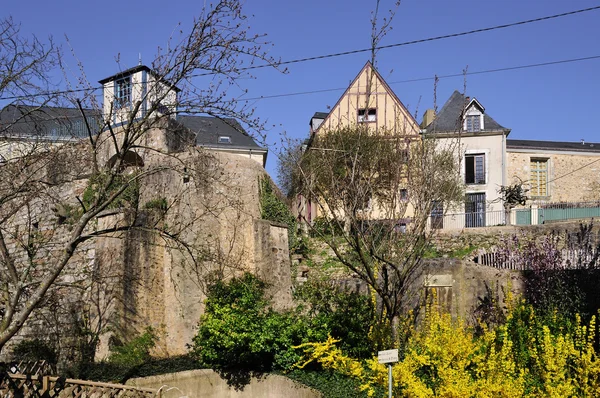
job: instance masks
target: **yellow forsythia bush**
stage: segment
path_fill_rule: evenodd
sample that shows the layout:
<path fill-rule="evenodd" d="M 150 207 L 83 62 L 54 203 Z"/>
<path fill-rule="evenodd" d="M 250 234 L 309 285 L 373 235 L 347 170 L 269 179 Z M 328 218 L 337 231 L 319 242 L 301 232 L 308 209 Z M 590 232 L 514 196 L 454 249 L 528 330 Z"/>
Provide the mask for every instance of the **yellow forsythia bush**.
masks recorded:
<path fill-rule="evenodd" d="M 594 349 L 596 324 L 594 317 L 588 325 L 582 325 L 579 316 L 573 333 L 561 332 L 553 334 L 548 327 L 535 322 L 526 322 L 517 332 L 509 327 L 512 314 L 508 313 L 507 324 L 493 330 L 486 330 L 478 336 L 461 319 L 453 320 L 449 314 L 441 314 L 429 307 L 420 328 L 409 338 L 402 360 L 393 366 L 394 396 L 415 398 L 428 397 L 482 397 L 600 397 L 600 364 Z M 304 344 L 298 347 L 304 351 L 305 362 L 297 366 L 302 367 L 313 361 L 319 362 L 323 367 L 357 379 L 367 396 L 374 396 L 377 388 L 381 389 L 387 386 L 387 367 L 378 363 L 376 357 L 366 361 L 360 361 L 347 357 L 336 345 L 336 341 L 330 337 L 327 341 Z M 517 352 L 512 340 L 516 333 L 524 335 L 528 352 L 525 356 Z"/>

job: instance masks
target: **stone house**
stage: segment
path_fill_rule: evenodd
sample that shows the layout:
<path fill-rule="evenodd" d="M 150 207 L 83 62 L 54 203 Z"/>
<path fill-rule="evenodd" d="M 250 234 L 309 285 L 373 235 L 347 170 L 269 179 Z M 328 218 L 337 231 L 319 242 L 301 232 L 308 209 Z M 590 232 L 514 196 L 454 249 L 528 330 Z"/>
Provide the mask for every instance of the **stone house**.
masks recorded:
<path fill-rule="evenodd" d="M 111 124 L 96 136 L 95 159 L 102 170 L 115 170 L 115 147 L 122 140 L 127 123 L 131 123 L 139 134 L 134 147 L 124 156 L 119 173 L 125 176 L 144 174 L 135 190 L 135 201 L 102 211 L 85 231 L 93 236 L 100 231 L 116 230 L 87 240 L 78 249 L 46 301 L 57 304 L 40 308 L 14 341 L 39 337 L 55 343 L 64 361 L 74 361 L 81 342 L 76 332 L 82 328 L 98 334 L 99 340 L 92 345 L 96 358 L 105 358 L 111 341 L 127 340 L 150 326 L 158 332 L 157 355 L 175 355 L 187 352 L 202 313 L 207 283 L 213 277 L 227 278 L 245 271 L 256 273 L 271 285 L 270 293 L 278 305 L 285 306 L 291 299 L 291 280 L 286 227 L 262 220 L 259 197 L 259 180 L 267 177 L 264 167 L 267 151 L 255 143 L 236 121 L 205 116 L 183 116 L 176 113 L 178 91 L 144 66 L 139 66 L 102 80 L 105 103 L 101 114 L 89 112 L 100 126 Z M 94 185 L 88 139 L 74 139 L 87 137 L 87 128 L 84 134 L 73 134 L 49 148 L 40 148 L 51 160 L 41 171 L 51 181 L 45 194 L 32 199 L 31 205 L 16 213 L 4 227 L 21 235 L 33 226 L 46 238 L 34 261 L 50 266 L 70 233 L 71 218 Z M 9 138 L 36 139 L 37 128 L 45 138 L 58 120 L 54 108 L 46 107 L 35 112 L 40 118 L 30 123 L 8 123 L 5 130 L 14 134 Z M 18 241 L 7 245 L 17 259 L 27 255 Z M 70 126 L 79 126 L 75 111 L 63 111 Z M 162 91 L 165 104 L 152 104 L 152 93 Z M 0 172 L 7 171 L 20 159 L 11 159 L 0 166 Z M 127 117 L 127 109 L 132 113 L 137 109 L 136 117 Z M 20 127 L 19 137 L 15 133 L 14 126 Z M 122 230 L 114 229 L 119 226 L 130 226 Z M 2 354 L 10 353 L 10 346 Z"/>
<path fill-rule="evenodd" d="M 431 111 L 426 112 L 423 120 L 424 134 L 432 134 L 442 140 L 446 137 L 460 140 L 461 171 L 466 193 L 464 212 L 459 209 L 449 209 L 449 213 L 437 225 L 453 229 L 490 226 L 508 224 L 537 224 L 562 219 L 600 217 L 600 204 L 579 202 L 598 202 L 600 182 L 600 144 L 580 142 L 533 141 L 507 138 L 511 130 L 503 127 L 490 117 L 477 99 L 466 97 L 455 90 L 437 116 Z M 522 184 L 527 191 L 528 201 L 525 206 L 519 206 L 511 212 L 511 220 L 505 220 L 502 199 L 498 192 L 500 187 L 511 184 Z"/>
<path fill-rule="evenodd" d="M 431 215 L 436 220 L 431 224 L 442 229 L 445 223 L 455 228 L 479 227 L 504 223 L 503 216 L 503 204 L 497 188 L 506 184 L 506 140 L 511 130 L 500 125 L 486 112 L 481 102 L 474 98 L 467 97 L 455 90 L 435 117 L 431 111 L 425 113 L 423 135 L 434 137 L 444 146 L 454 145 L 460 165 L 461 178 L 465 188 L 465 202 L 463 208 L 445 209 L 447 213 L 443 218 L 444 209 L 439 209 L 437 214 Z"/>

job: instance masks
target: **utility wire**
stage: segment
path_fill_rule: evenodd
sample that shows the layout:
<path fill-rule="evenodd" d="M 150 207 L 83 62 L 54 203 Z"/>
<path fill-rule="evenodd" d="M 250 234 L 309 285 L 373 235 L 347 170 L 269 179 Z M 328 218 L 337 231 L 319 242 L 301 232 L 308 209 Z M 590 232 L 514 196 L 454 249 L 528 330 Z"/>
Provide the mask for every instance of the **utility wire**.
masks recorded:
<path fill-rule="evenodd" d="M 596 10 L 600 9 L 600 5 L 583 9 L 576 10 L 558 14 L 505 24 L 456 33 L 432 37 L 387 45 L 374 47 L 375 50 L 379 50 L 411 45 L 463 36 L 496 30 L 548 20 L 572 15 Z M 276 63 L 276 66 L 292 64 L 329 58 L 367 52 L 371 52 L 374 48 L 367 48 L 316 56 L 303 58 Z M 246 70 L 263 68 L 273 66 L 272 64 L 262 64 L 239 69 Z M 194 77 L 211 75 L 214 73 L 205 73 L 203 74 L 193 75 Z"/>
<path fill-rule="evenodd" d="M 376 47 L 375 50 L 380 50 L 446 39 L 496 30 L 563 17 L 592 11 L 600 9 L 600 5 L 592 7 L 526 20 L 467 31 L 444 35 L 381 46 Z M 373 48 L 367 48 L 335 53 L 284 61 L 275 64 L 275 66 L 287 65 L 317 60 L 342 56 L 373 51 Z M 35 94 L 5 97 L 1 97 L 0 100 L 10 100 L 30 98 L 34 97 L 58 95 L 80 92 L 91 92 L 102 89 L 102 87 L 93 87 L 89 88 L 74 89 Z M 240 71 L 270 67 L 274 66 L 274 64 L 264 64 L 251 66 L 239 69 Z M 200 74 L 194 74 L 189 77 L 198 77 L 214 75 L 214 71 Z M 426 79 L 418 79 L 414 81 L 425 80 Z M 329 91 L 333 91 L 338 89 L 330 89 Z M 452 76 L 443 76 L 447 78 Z"/>
<path fill-rule="evenodd" d="M 463 73 L 459 73 L 430 77 L 426 77 L 388 82 L 389 85 L 432 80 L 436 78 L 440 79 L 456 77 L 462 77 L 466 75 L 475 75 L 500 72 L 546 66 L 567 63 L 584 61 L 596 59 L 600 59 L 600 55 L 598 55 L 585 57 L 539 63 L 523 65 L 492 69 Z M 245 101 L 274 98 L 293 96 L 312 94 L 335 91 L 347 90 L 347 86 L 343 88 L 333 88 L 316 90 L 300 92 L 270 95 L 251 98 L 244 98 Z"/>
<path fill-rule="evenodd" d="M 553 65 L 585 61 L 597 59 L 600 59 L 600 55 L 596 55 L 594 56 L 582 57 L 578 58 L 523 65 L 491 69 L 479 71 L 467 72 L 466 75 L 475 75 L 493 73 L 499 72 L 532 68 Z M 342 88 L 333 88 L 316 90 L 299 92 L 269 95 L 250 98 L 241 98 L 237 101 L 251 101 L 256 100 L 278 98 L 321 93 L 346 90 L 347 86 Z M 402 80 L 390 82 L 387 84 L 399 84 L 422 81 L 432 80 L 436 77 L 424 77 L 422 78 L 418 78 Z M 464 73 L 457 73 L 451 74 L 437 76 L 438 79 L 457 77 L 461 77 L 465 75 Z M 61 116 L 44 118 L 43 121 L 64 119 L 67 117 Z M 12 124 L 29 123 L 29 121 L 22 120 Z"/>

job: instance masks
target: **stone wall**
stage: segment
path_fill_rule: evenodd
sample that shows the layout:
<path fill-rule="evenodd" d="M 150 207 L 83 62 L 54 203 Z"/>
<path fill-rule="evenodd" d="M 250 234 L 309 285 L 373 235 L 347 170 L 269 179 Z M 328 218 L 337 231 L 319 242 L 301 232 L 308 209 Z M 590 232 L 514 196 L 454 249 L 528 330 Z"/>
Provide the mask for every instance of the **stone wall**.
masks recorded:
<path fill-rule="evenodd" d="M 215 371 L 206 369 L 207 370 L 195 370 L 128 380 L 127 385 L 149 388 L 161 389 L 161 397 L 168 398 L 177 398 L 181 397 L 196 398 L 241 398 L 248 397 L 277 398 L 316 398 L 321 397 L 320 393 L 283 376 L 275 375 L 266 375 L 262 377 L 248 377 L 247 384 L 240 386 L 232 386 Z"/>
<path fill-rule="evenodd" d="M 111 332 L 103 336 L 97 358 L 107 356 L 110 337 L 135 336 L 151 325 L 160 337 L 154 354 L 161 356 L 176 355 L 186 353 L 194 335 L 203 309 L 207 282 L 215 278 L 227 279 L 247 271 L 252 272 L 266 279 L 277 307 L 287 307 L 291 301 L 291 281 L 287 232 L 287 228 L 260 220 L 258 180 L 264 175 L 264 170 L 255 161 L 230 154 L 200 152 L 179 156 L 175 162 L 182 162 L 191 175 L 187 177 L 176 171 L 177 163 L 144 179 L 140 189 L 140 209 L 129 222 L 140 227 L 119 235 L 100 238 L 98 242 L 98 258 L 100 269 L 109 270 L 118 286 L 109 288 L 113 295 L 111 322 Z M 119 223 L 127 214 L 118 212 L 113 214 L 104 214 L 99 221 L 99 227 Z M 147 207 L 146 204 L 164 199 L 169 207 L 167 211 Z M 153 227 L 163 228 L 170 237 L 145 230 Z M 205 163 L 201 172 L 196 163 Z"/>
<path fill-rule="evenodd" d="M 525 186 L 529 189 L 530 171 L 530 162 L 532 158 L 539 159 L 549 159 L 549 168 L 547 177 L 548 183 L 548 196 L 538 199 L 548 202 L 573 202 L 598 200 L 600 192 L 600 163 L 594 163 L 595 159 L 600 159 L 599 154 L 587 154 L 538 153 L 532 153 L 512 152 L 508 149 L 507 154 L 508 169 L 507 174 L 507 183 L 514 184 L 520 180 L 525 182 Z"/>
<path fill-rule="evenodd" d="M 267 277 L 272 287 L 272 295 L 278 306 L 286 307 L 292 298 L 287 232 L 282 226 L 260 221 L 259 180 L 266 172 L 255 160 L 233 154 L 212 152 L 195 147 L 183 149 L 184 142 L 169 135 L 169 130 L 152 129 L 145 138 L 147 145 L 162 146 L 165 151 L 140 150 L 123 172 L 126 177 L 141 173 L 137 205 L 104 211 L 90 223 L 88 233 L 128 225 L 123 231 L 105 234 L 82 243 L 60 278 L 65 288 L 56 289 L 15 340 L 40 337 L 58 346 L 67 363 L 75 363 L 78 359 L 71 352 L 83 341 L 101 332 L 96 357 L 100 360 L 108 355 L 110 342 L 127 341 L 150 326 L 157 331 L 159 338 L 155 354 L 165 356 L 185 353 L 195 333 L 203 308 L 207 283 L 215 278 L 227 279 L 247 271 Z M 26 236 L 34 223 L 36 236 L 47 236 L 49 245 L 37 254 L 36 261 L 51 266 L 70 236 L 74 221 L 59 214 L 81 208 L 79 202 L 90 183 L 88 177 L 91 171 L 84 145 L 48 163 L 47 175 L 52 174 L 53 187 L 49 194 L 14 216 L 10 226 Z M 111 162 L 110 144 L 100 143 L 99 162 L 102 166 Z M 17 261 L 26 264 L 26 247 L 13 240 L 8 246 L 12 253 L 21 249 Z M 73 175 L 75 167 L 64 165 L 65 161 L 72 165 L 77 159 L 82 159 L 80 175 Z M 3 352 L 4 358 L 11 352 L 8 346 Z"/>
<path fill-rule="evenodd" d="M 510 290 L 517 295 L 523 291 L 524 278 L 520 271 L 498 269 L 491 267 L 478 265 L 466 260 L 448 259 L 426 261 L 424 271 L 416 281 L 415 286 L 421 289 L 420 298 L 423 299 L 426 295 L 434 293 L 439 305 L 453 314 L 461 317 L 469 321 L 474 321 L 473 313 L 486 298 L 498 299 L 499 304 L 503 302 L 505 296 Z"/>

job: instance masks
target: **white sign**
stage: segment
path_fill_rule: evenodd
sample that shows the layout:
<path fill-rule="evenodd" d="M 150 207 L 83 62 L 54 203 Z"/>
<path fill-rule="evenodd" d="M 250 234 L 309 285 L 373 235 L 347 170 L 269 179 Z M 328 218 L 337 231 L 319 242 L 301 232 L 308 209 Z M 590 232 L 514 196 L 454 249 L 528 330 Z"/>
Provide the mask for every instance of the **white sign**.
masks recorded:
<path fill-rule="evenodd" d="M 398 349 L 394 349 L 392 350 L 379 351 L 378 354 L 378 362 L 384 364 L 382 363 L 387 363 L 398 362 L 399 358 L 398 357 Z"/>

